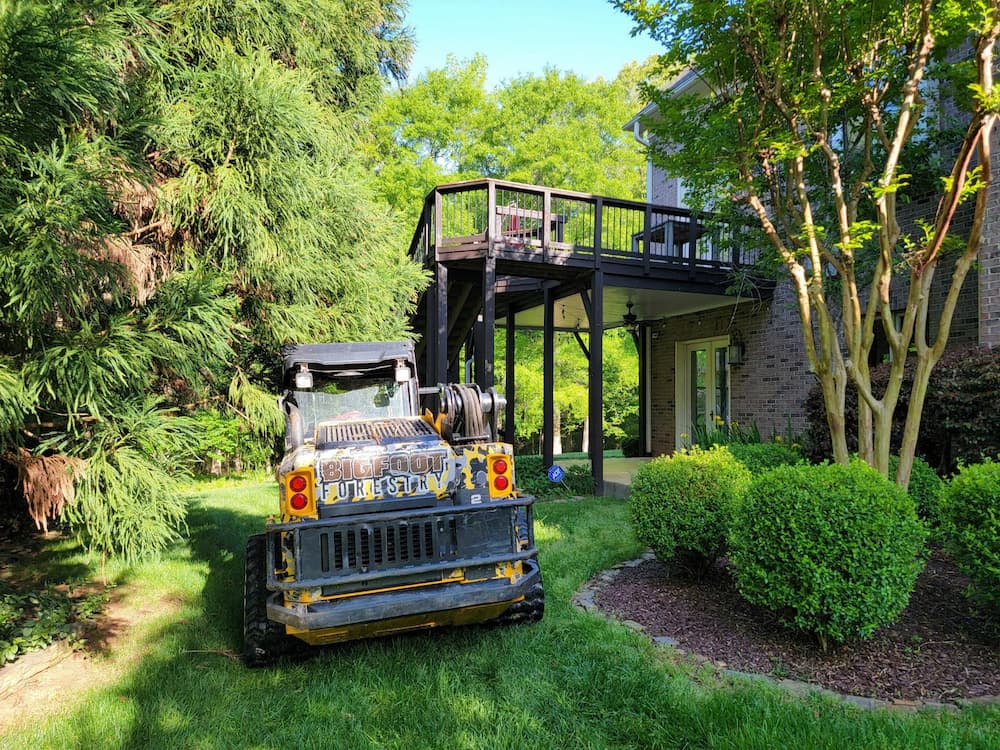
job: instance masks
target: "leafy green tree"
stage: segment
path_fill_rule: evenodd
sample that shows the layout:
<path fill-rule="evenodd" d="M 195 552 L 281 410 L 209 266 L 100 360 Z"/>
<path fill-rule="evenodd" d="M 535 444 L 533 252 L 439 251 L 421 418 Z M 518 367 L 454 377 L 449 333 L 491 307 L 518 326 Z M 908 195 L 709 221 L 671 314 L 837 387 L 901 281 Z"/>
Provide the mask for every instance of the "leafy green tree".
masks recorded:
<path fill-rule="evenodd" d="M 549 68 L 541 74 L 519 77 L 499 87 L 495 93 L 496 108 L 493 121 L 486 125 L 472 152 L 471 168 L 486 176 L 629 199 L 641 199 L 645 189 L 645 163 L 635 149 L 631 134 L 622 131 L 622 124 L 633 114 L 637 102 L 632 91 L 621 80 L 587 82 L 572 73 Z"/>
<path fill-rule="evenodd" d="M 586 82 L 572 73 L 549 68 L 540 75 L 523 76 L 501 84 L 493 91 L 485 90 L 487 60 L 482 55 L 463 62 L 451 57 L 444 68 L 423 73 L 414 83 L 388 94 L 373 119 L 375 126 L 368 152 L 379 178 L 382 194 L 404 215 L 415 221 L 426 193 L 439 183 L 481 177 L 492 177 L 625 198 L 640 199 L 645 188 L 643 157 L 636 152 L 630 136 L 620 128 L 639 106 L 638 72 L 650 66 L 628 65 L 615 80 Z"/>
<path fill-rule="evenodd" d="M 372 136 L 368 145 L 370 158 L 376 166 L 379 189 L 389 202 L 414 224 L 419 216 L 424 197 L 436 184 L 479 176 L 467 158 L 483 129 L 483 124 L 493 118 L 495 106 L 485 89 L 487 64 L 484 57 L 478 55 L 468 61 L 460 62 L 450 55 L 444 68 L 426 71 L 414 84 L 389 93 L 373 116 Z"/>
<path fill-rule="evenodd" d="M 183 419 L 170 419 L 151 392 L 167 392 L 176 378 L 202 382 L 201 365 L 221 365 L 232 355 L 227 341 L 233 306 L 217 276 L 195 265 L 151 287 L 139 247 L 133 255 L 121 206 L 153 177 L 141 158 L 151 122 L 138 111 L 144 101 L 143 83 L 158 55 L 159 15 L 137 3 L 88 4 L 19 2 L 0 8 L 0 146 L 0 415 L 3 457 L 16 465 L 33 516 L 40 526 L 71 506 L 88 542 L 97 547 L 137 556 L 157 549 L 173 538 L 184 516 L 166 488 L 162 462 L 181 449 L 181 441 L 150 441 L 149 436 L 179 434 L 188 427 Z M 117 508 L 141 502 L 146 517 L 126 534 Z M 139 418 L 149 429 L 136 429 Z"/>
<path fill-rule="evenodd" d="M 621 441 L 634 426 L 638 410 L 638 370 L 636 349 L 631 337 L 623 328 L 604 331 L 604 373 L 603 377 L 604 397 L 603 430 L 608 441 Z M 561 444 L 563 435 L 581 431 L 585 441 L 588 412 L 588 361 L 572 334 L 556 333 L 555 340 L 554 408 L 556 438 Z M 543 425 L 543 405 L 542 336 L 540 331 L 517 331 L 515 342 L 515 422 L 518 441 L 534 450 L 538 447 Z M 502 391 L 506 357 L 506 338 L 501 334 L 497 337 L 496 372 L 499 377 L 497 388 Z M 589 337 L 584 333 L 583 337 L 585 344 Z"/>
<path fill-rule="evenodd" d="M 615 4 L 666 46 L 662 60 L 668 72 L 692 71 L 700 84 L 686 93 L 647 89 L 660 111 L 652 125 L 654 158 L 670 173 L 684 179 L 693 200 L 718 208 L 735 201 L 759 220 L 775 259 L 786 269 L 795 291 L 807 355 L 822 387 L 835 458 L 845 464 L 849 459 L 844 415 L 845 391 L 850 383 L 859 393 L 858 441 L 860 456 L 887 475 L 891 428 L 908 352 L 913 351 L 916 364 L 896 479 L 904 487 L 908 481 L 929 377 L 947 343 L 958 293 L 978 254 L 991 174 L 990 139 L 1000 102 L 993 88 L 994 45 L 1000 30 L 1000 8 L 995 0 L 976 2 L 913 0 L 872 2 L 677 0 L 615 0 Z M 899 205 L 929 189 L 941 196 L 935 215 L 909 235 L 900 228 Z M 891 376 L 884 394 L 873 392 L 868 363 L 877 328 L 884 334 L 892 352 Z M 943 120 L 954 110 L 964 130 L 938 158 L 944 169 L 933 175 L 934 160 L 927 158 Z M 938 271 L 950 273 L 950 283 L 933 339 L 927 325 L 933 280 Z M 952 235 L 952 220 L 959 205 L 970 203 L 971 229 L 963 239 Z M 907 297 L 901 328 L 896 326 L 890 305 L 892 288 L 902 286 Z"/>

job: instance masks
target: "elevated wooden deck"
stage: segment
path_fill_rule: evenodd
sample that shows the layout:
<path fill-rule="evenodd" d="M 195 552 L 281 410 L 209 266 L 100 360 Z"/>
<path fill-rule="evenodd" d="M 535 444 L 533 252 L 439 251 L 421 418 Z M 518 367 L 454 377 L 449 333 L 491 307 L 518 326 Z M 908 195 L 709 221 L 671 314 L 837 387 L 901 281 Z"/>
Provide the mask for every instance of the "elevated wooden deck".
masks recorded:
<path fill-rule="evenodd" d="M 555 330 L 596 331 L 621 325 L 626 308 L 636 316 L 635 328 L 641 331 L 646 322 L 734 303 L 726 293 L 736 268 L 756 260 L 742 249 L 741 228 L 726 224 L 715 217 L 683 209 L 490 179 L 481 179 L 439 186 L 428 194 L 410 246 L 410 255 L 431 272 L 433 280 L 419 304 L 412 325 L 423 335 L 416 345 L 422 383 L 427 384 L 457 380 L 460 351 L 473 352 L 475 380 L 483 389 L 493 385 L 493 343 L 497 322 L 506 327 L 508 351 L 513 351 L 514 327 L 538 327 L 546 333 L 545 411 L 546 457 L 551 460 L 552 396 L 552 337 Z M 602 446 L 601 337 L 589 336 L 591 445 Z M 508 391 L 506 438 L 512 439 L 513 391 Z M 645 336 L 636 336 L 641 367 L 646 367 Z M 602 485 L 602 463 L 598 457 L 593 462 L 596 485 Z M 507 384 L 513 382 L 513 357 L 507 357 Z M 561 319 L 556 320 L 555 303 L 560 301 Z M 646 397 L 640 392 L 640 413 Z"/>
<path fill-rule="evenodd" d="M 410 254 L 434 274 L 433 289 L 447 294 L 448 362 L 453 363 L 480 313 L 491 314 L 503 323 L 511 309 L 516 313 L 541 306 L 544 288 L 553 289 L 559 299 L 591 289 L 595 272 L 600 272 L 605 289 L 648 290 L 724 297 L 735 269 L 756 259 L 742 251 L 733 227 L 708 216 L 684 209 L 489 179 L 483 179 L 439 186 L 428 195 L 410 246 Z M 575 330 L 587 330 L 598 318 L 602 328 L 620 324 L 624 305 L 613 298 L 608 310 L 573 318 Z M 641 320 L 662 317 L 662 311 L 648 304 L 637 308 Z M 426 329 L 428 322 L 426 299 L 413 322 L 417 331 Z M 494 297 L 491 311 L 483 308 L 491 291 Z"/>
<path fill-rule="evenodd" d="M 411 256 L 426 263 L 433 261 L 453 264 L 481 259 L 488 252 L 498 259 L 498 272 L 518 276 L 536 276 L 538 263 L 564 269 L 564 276 L 572 276 L 574 271 L 600 269 L 632 276 L 664 275 L 691 280 L 701 273 L 729 273 L 733 267 L 752 262 L 755 258 L 741 257 L 739 245 L 734 242 L 733 228 L 714 220 L 711 215 L 694 213 L 689 210 L 496 180 L 483 179 L 439 186 L 429 194 L 411 244 Z"/>

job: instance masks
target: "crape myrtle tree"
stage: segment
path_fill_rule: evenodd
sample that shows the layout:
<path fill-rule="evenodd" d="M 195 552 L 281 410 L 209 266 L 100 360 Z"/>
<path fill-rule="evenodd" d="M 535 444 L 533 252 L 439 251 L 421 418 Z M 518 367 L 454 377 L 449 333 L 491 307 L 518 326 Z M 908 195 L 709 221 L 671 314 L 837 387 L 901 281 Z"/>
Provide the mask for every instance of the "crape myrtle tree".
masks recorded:
<path fill-rule="evenodd" d="M 403 335 L 403 314 L 423 279 L 394 241 L 396 219 L 376 197 L 356 151 L 357 139 L 387 80 L 404 72 L 412 43 L 402 28 L 402 4 L 389 0 L 237 3 L 124 1 L 120 2 L 14 2 L 0 9 L 0 280 L 0 456 L 18 469 L 20 488 L 38 525 L 65 514 L 91 547 L 134 557 L 164 547 L 183 525 L 184 509 L 171 476 L 196 442 L 194 421 L 178 415 L 209 405 L 236 417 L 264 439 L 281 427 L 272 397 L 279 347 L 288 342 Z"/>
<path fill-rule="evenodd" d="M 648 88 L 660 111 L 652 126 L 654 159 L 671 174 L 683 178 L 695 200 L 714 209 L 748 208 L 763 229 L 773 256 L 786 269 L 795 292 L 807 354 L 822 388 L 835 461 L 848 462 L 844 404 L 849 384 L 859 392 L 858 444 L 861 457 L 888 476 L 891 426 L 908 353 L 915 359 L 912 396 L 908 405 L 896 481 L 908 484 L 929 375 L 944 351 L 960 288 L 977 257 L 991 176 L 990 139 L 1000 101 L 993 88 L 994 46 L 1000 27 L 997 0 L 875 0 L 832 2 L 821 0 L 661 0 L 615 0 L 615 4 L 666 47 L 661 62 L 672 72 L 694 71 L 708 93 L 673 94 L 668 90 Z M 935 214 L 910 233 L 901 228 L 897 209 L 910 198 L 932 191 L 940 195 Z M 884 393 L 873 392 L 868 363 L 877 328 L 883 332 L 892 353 L 891 373 Z M 937 273 L 951 276 L 935 336 L 928 328 L 931 283 Z M 967 236 L 955 237 L 951 220 L 963 202 L 973 217 Z M 901 325 L 894 323 L 890 291 L 901 284 L 907 297 Z M 953 112 L 961 126 L 953 140 L 942 145 L 941 124 Z"/>

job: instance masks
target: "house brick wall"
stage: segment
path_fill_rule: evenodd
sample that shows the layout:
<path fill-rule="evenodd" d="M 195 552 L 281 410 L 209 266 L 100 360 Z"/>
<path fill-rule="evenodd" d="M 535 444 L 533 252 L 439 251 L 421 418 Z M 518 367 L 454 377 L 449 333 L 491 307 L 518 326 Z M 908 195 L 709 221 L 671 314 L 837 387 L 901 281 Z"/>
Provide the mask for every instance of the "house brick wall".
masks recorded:
<path fill-rule="evenodd" d="M 977 279 L 979 300 L 978 311 L 978 344 L 992 347 L 1000 346 L 1000 184 L 994 182 L 991 187 L 983 230 L 983 241 L 980 255 Z M 1000 131 L 994 129 L 991 152 L 994 156 L 993 174 L 995 181 L 1000 174 Z"/>
<path fill-rule="evenodd" d="M 979 342 L 979 284 L 978 273 L 975 268 L 966 276 L 952 321 L 948 346 L 955 347 L 974 345 Z M 942 309 L 950 287 L 953 260 L 943 257 L 939 262 L 931 288 L 931 297 L 928 312 L 928 341 L 932 344 L 937 335 Z M 937 207 L 938 196 L 930 196 L 899 206 L 897 216 L 902 232 L 920 236 L 916 222 L 918 218 L 932 219 Z M 909 288 L 907 268 L 894 270 L 893 287 L 890 298 L 893 311 L 902 311 L 905 307 Z M 959 208 L 952 222 L 951 233 L 961 237 L 968 236 L 972 225 L 974 205 L 968 202 Z"/>
<path fill-rule="evenodd" d="M 768 301 L 747 301 L 706 312 L 670 318 L 652 326 L 650 351 L 651 383 L 652 448 L 654 455 L 673 451 L 676 444 L 676 343 L 723 336 L 742 339 L 745 347 L 745 365 L 730 369 L 732 419 L 746 425 L 755 422 L 763 436 L 770 437 L 772 433 L 785 434 L 789 427 L 797 434 L 805 428 L 803 404 L 815 379 L 810 375 L 801 334 L 798 315 L 790 283 L 784 281 L 777 288 L 773 299 Z"/>

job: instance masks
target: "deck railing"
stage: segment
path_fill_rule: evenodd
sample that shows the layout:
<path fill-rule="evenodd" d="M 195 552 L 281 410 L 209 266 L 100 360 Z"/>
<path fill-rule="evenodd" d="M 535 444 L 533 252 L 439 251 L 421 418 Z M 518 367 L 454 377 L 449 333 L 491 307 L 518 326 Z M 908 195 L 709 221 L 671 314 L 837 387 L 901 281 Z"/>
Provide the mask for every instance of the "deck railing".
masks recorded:
<path fill-rule="evenodd" d="M 410 246 L 410 254 L 422 264 L 432 258 L 431 250 L 489 248 L 510 250 L 527 259 L 549 262 L 568 255 L 592 259 L 595 266 L 610 261 L 664 264 L 721 269 L 752 263 L 756 258 L 741 245 L 744 228 L 722 221 L 717 217 L 688 210 L 489 179 L 439 186 L 426 197 L 424 209 Z"/>

